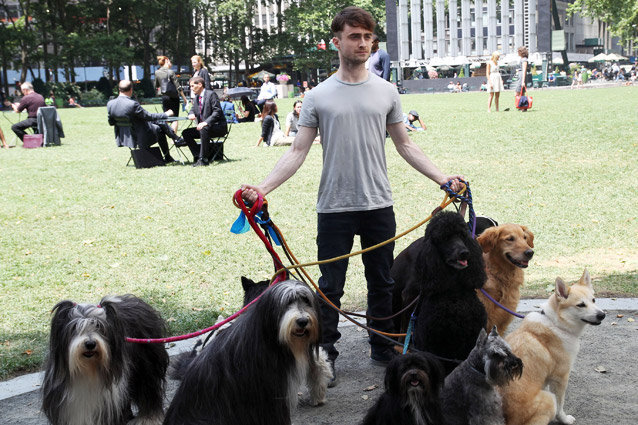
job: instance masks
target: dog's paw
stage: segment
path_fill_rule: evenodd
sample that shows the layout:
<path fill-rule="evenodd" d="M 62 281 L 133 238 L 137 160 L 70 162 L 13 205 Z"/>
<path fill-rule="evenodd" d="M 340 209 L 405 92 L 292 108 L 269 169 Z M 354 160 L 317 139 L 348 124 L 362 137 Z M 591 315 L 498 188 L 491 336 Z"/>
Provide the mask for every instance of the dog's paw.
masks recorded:
<path fill-rule="evenodd" d="M 564 413 L 559 413 L 561 414 L 557 415 L 557 420 L 561 423 L 565 424 L 570 425 L 575 423 L 575 419 L 572 415 L 568 415 Z"/>
<path fill-rule="evenodd" d="M 299 406 L 302 407 L 316 407 L 324 405 L 326 402 L 326 398 L 321 399 L 317 399 L 312 397 L 306 396 L 302 397 L 299 397 Z"/>

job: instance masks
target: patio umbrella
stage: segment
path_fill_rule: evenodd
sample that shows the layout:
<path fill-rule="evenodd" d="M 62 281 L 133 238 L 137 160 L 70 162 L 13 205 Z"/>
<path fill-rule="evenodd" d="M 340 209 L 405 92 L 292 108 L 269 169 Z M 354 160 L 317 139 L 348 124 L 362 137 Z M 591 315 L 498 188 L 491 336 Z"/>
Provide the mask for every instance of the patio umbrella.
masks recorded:
<path fill-rule="evenodd" d="M 254 79 L 262 80 L 263 79 L 265 75 L 269 75 L 271 78 L 275 76 L 275 74 L 269 72 L 264 70 L 263 70 L 249 76 L 249 78 Z"/>
<path fill-rule="evenodd" d="M 248 96 L 249 98 L 254 92 L 250 88 L 244 87 L 236 87 L 228 90 L 226 93 L 229 97 L 229 98 L 234 99 L 240 98 L 244 95 Z"/>
<path fill-rule="evenodd" d="M 596 55 L 589 59 L 588 60 L 589 63 L 600 62 L 604 62 L 608 60 L 609 60 L 607 55 L 604 53 L 598 53 L 600 54 Z"/>
<path fill-rule="evenodd" d="M 611 53 L 607 55 L 607 59 L 611 61 L 620 61 L 627 60 L 627 58 L 618 54 L 614 53 Z"/>

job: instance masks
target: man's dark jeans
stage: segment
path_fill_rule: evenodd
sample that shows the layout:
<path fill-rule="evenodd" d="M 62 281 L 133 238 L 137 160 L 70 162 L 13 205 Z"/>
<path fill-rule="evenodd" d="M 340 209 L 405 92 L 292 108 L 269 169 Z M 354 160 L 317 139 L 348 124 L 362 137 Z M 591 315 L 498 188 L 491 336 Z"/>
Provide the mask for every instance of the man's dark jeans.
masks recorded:
<path fill-rule="evenodd" d="M 30 117 L 25 120 L 19 122 L 11 126 L 11 128 L 18 138 L 23 141 L 26 134 L 26 129 L 31 128 L 37 129 L 37 117 Z"/>
<path fill-rule="evenodd" d="M 392 206 L 378 210 L 335 213 L 318 213 L 318 259 L 323 260 L 351 253 L 355 235 L 359 235 L 362 248 L 370 247 L 395 236 L 396 224 Z M 394 242 L 362 255 L 367 285 L 368 315 L 380 318 L 390 316 L 392 312 L 392 292 L 394 283 L 390 276 L 390 269 L 393 263 Z M 341 297 L 343 297 L 348 259 L 319 266 L 322 275 L 319 280 L 319 288 L 336 306 L 341 307 Z M 321 304 L 322 328 L 321 346 L 327 351 L 329 359 L 334 360 L 339 354 L 334 345 L 341 335 L 338 330 L 339 314 L 323 302 Z M 371 334 L 369 340 L 373 351 L 383 350 L 393 344 L 375 334 Z M 384 321 L 369 321 L 368 325 L 374 329 L 386 332 L 393 332 L 392 320 Z"/>

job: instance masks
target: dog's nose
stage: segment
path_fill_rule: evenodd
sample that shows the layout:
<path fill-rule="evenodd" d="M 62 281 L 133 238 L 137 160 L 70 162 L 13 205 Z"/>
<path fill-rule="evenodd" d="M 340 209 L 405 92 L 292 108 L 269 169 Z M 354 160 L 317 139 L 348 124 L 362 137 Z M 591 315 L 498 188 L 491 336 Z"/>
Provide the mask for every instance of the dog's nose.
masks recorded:
<path fill-rule="evenodd" d="M 528 259 L 531 259 L 533 257 L 534 253 L 535 252 L 531 249 L 529 249 L 525 251 L 524 254 Z"/>
<path fill-rule="evenodd" d="M 95 341 L 93 340 L 88 340 L 86 341 L 85 341 L 84 345 L 87 350 L 93 350 L 95 349 L 97 345 Z"/>
<path fill-rule="evenodd" d="M 603 312 L 601 312 L 597 314 L 597 319 L 600 321 L 602 321 L 606 316 L 607 315 Z"/>
<path fill-rule="evenodd" d="M 458 254 L 458 258 L 461 260 L 465 260 L 469 259 L 470 254 L 468 249 L 463 249 L 461 250 L 460 250 Z"/>
<path fill-rule="evenodd" d="M 309 319 L 305 317 L 301 317 L 303 318 L 298 318 L 296 321 L 297 325 L 301 328 L 305 328 L 308 324 L 309 323 Z"/>

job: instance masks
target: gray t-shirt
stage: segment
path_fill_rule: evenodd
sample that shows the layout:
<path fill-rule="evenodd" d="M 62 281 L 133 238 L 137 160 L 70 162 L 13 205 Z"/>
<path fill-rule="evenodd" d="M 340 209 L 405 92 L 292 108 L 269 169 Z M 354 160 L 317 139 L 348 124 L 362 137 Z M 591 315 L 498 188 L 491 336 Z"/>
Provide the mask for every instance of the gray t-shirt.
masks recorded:
<path fill-rule="evenodd" d="M 392 195 L 387 174 L 385 147 L 386 124 L 402 122 L 403 116 L 398 92 L 394 86 L 376 75 L 369 74 L 368 80 L 361 83 L 348 83 L 340 81 L 333 75 L 306 94 L 298 125 L 319 129 L 323 151 L 323 167 L 318 194 L 317 213 L 329 213 L 351 211 L 365 211 L 383 208 L 393 205 Z"/>

